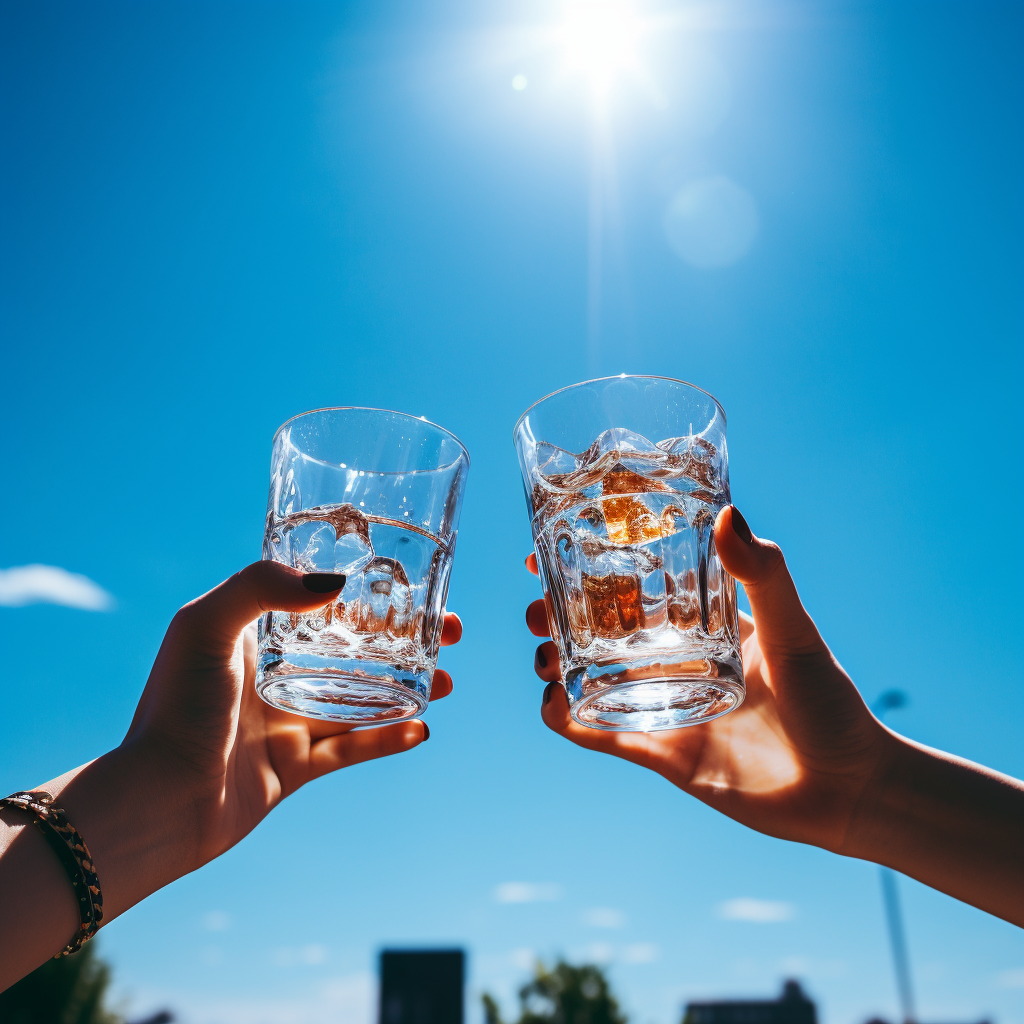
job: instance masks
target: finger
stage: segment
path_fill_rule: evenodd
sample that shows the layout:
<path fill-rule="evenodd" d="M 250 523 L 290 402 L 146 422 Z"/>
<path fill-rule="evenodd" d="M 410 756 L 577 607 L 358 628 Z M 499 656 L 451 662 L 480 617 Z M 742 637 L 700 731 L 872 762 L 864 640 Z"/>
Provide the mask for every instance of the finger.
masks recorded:
<path fill-rule="evenodd" d="M 442 646 L 454 645 L 460 641 L 463 633 L 463 626 L 458 615 L 446 612 L 444 615 L 440 642 Z"/>
<path fill-rule="evenodd" d="M 536 553 L 532 553 L 525 559 L 525 564 L 528 571 L 535 575 L 539 575 L 538 570 L 536 557 Z"/>
<path fill-rule="evenodd" d="M 310 778 L 315 778 L 336 770 L 366 761 L 409 750 L 423 742 L 429 737 L 429 729 L 420 719 L 381 727 L 357 730 L 324 738 L 312 745 L 309 758 Z"/>
<path fill-rule="evenodd" d="M 825 644 L 802 604 L 779 547 L 773 543 L 753 536 L 743 517 L 733 505 L 722 509 L 717 518 L 715 529 L 716 548 L 723 565 L 743 585 L 751 606 L 761 649 L 779 654 L 804 654 L 825 650 Z"/>
<path fill-rule="evenodd" d="M 537 647 L 535 655 L 535 673 L 546 682 L 552 682 L 560 679 L 560 668 L 556 646 L 553 642 L 549 641 Z"/>
<path fill-rule="evenodd" d="M 740 637 L 741 643 L 745 642 L 755 630 L 756 626 L 753 618 L 745 612 L 739 611 L 739 621 Z"/>
<path fill-rule="evenodd" d="M 438 700 L 450 694 L 453 690 L 453 682 L 450 675 L 445 671 L 438 669 L 433 674 L 429 700 L 431 701 Z"/>
<path fill-rule="evenodd" d="M 545 689 L 542 701 L 542 719 L 549 728 L 579 746 L 613 755 L 656 770 L 661 756 L 658 745 L 652 734 L 619 732 L 588 728 L 572 720 L 564 687 L 558 683 L 552 683 Z"/>
<path fill-rule="evenodd" d="M 184 606 L 175 618 L 198 638 L 231 646 L 245 626 L 263 613 L 272 610 L 301 612 L 310 611 L 328 604 L 344 585 L 345 577 L 339 574 L 307 573 L 274 561 L 264 560 L 249 565 L 204 595 Z"/>
<path fill-rule="evenodd" d="M 531 603 L 526 610 L 526 622 L 531 632 L 536 636 L 550 636 L 551 633 L 544 600 L 538 599 Z"/>

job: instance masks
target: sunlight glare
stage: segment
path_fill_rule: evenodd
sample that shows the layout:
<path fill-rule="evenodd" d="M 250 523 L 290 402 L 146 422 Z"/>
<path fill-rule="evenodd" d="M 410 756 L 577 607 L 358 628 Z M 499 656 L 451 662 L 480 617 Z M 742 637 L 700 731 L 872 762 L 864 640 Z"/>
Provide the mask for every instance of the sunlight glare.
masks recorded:
<path fill-rule="evenodd" d="M 635 47 L 641 32 L 641 23 L 630 5 L 623 0 L 590 0 L 590 2 L 574 2 L 568 8 L 560 33 L 569 70 L 586 75 L 595 93 L 601 95 L 607 92 L 619 72 L 635 66 L 636 58 Z"/>

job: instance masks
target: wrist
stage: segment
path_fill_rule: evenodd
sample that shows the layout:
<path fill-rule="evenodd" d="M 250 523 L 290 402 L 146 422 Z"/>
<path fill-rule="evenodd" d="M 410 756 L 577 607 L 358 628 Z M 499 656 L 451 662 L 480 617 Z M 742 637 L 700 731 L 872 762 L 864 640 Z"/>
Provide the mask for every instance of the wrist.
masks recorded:
<path fill-rule="evenodd" d="M 887 863 L 899 840 L 913 796 L 908 761 L 912 758 L 914 747 L 908 741 L 879 724 L 880 735 L 874 765 L 854 798 L 848 826 L 840 844 L 831 852 L 879 863 Z"/>
<path fill-rule="evenodd" d="M 199 866 L 196 818 L 185 787 L 178 782 L 141 743 L 125 743 L 90 763 L 42 787 L 51 793 L 89 845 L 104 897 L 105 921 L 113 919 L 158 889 Z"/>

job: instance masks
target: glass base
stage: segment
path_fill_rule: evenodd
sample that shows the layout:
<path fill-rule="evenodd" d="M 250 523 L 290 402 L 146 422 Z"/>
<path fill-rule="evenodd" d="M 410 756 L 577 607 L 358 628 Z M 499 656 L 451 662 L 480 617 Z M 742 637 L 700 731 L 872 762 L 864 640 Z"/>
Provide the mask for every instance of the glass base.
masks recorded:
<path fill-rule="evenodd" d="M 582 726 L 609 731 L 654 732 L 704 723 L 736 709 L 743 701 L 746 691 L 741 677 L 699 675 L 653 674 L 648 666 L 642 678 L 629 678 L 633 673 L 628 670 L 619 674 L 620 681 L 601 686 L 581 673 L 574 685 L 567 686 L 571 717 Z"/>
<path fill-rule="evenodd" d="M 383 724 L 412 719 L 422 714 L 428 703 L 432 673 L 426 670 L 410 672 L 388 664 L 362 660 L 289 654 L 261 659 L 256 676 L 256 692 L 267 703 L 282 710 L 305 717 L 350 723 L 358 726 Z"/>

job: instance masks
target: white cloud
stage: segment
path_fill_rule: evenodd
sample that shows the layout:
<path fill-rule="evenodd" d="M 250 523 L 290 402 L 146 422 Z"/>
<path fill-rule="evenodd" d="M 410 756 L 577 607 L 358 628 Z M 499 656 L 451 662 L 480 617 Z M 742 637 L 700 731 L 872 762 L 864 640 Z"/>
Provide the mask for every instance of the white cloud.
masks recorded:
<path fill-rule="evenodd" d="M 509 957 L 510 962 L 516 967 L 521 970 L 532 970 L 536 964 L 538 958 L 536 952 L 530 948 L 523 947 L 514 949 L 510 952 Z"/>
<path fill-rule="evenodd" d="M 376 979 L 368 972 L 342 977 L 327 979 L 306 990 L 297 990 L 296 996 L 290 999 L 270 998 L 258 994 L 214 999 L 205 994 L 193 994 L 169 990 L 143 993 L 141 999 L 133 1001 L 132 1016 L 139 1016 L 144 1009 L 172 1006 L 180 1024 L 337 1024 L 340 1020 L 348 1024 L 376 1024 Z"/>
<path fill-rule="evenodd" d="M 655 943 L 637 943 L 627 946 L 623 951 L 622 956 L 623 962 L 635 964 L 650 963 L 660 958 L 660 949 Z"/>
<path fill-rule="evenodd" d="M 586 954 L 586 958 L 591 962 L 597 964 L 606 964 L 611 962 L 614 958 L 614 949 L 609 943 L 593 943 L 587 947 Z"/>
<path fill-rule="evenodd" d="M 35 564 L 0 570 L 0 606 L 22 606 L 39 603 L 60 605 L 91 611 L 107 611 L 114 607 L 114 599 L 109 593 L 85 576 L 69 572 L 59 567 Z"/>
<path fill-rule="evenodd" d="M 328 948 L 320 944 L 310 944 L 300 948 L 280 947 L 271 951 L 270 956 L 271 961 L 275 966 L 287 968 L 300 964 L 313 965 L 323 964 L 328 958 L 329 954 Z"/>
<path fill-rule="evenodd" d="M 716 908 L 719 917 L 726 920 L 743 921 L 759 923 L 772 923 L 790 920 L 795 916 L 796 908 L 791 904 L 786 902 L 740 897 L 725 901 Z"/>
<path fill-rule="evenodd" d="M 498 885 L 494 891 L 494 899 L 500 903 L 523 903 L 561 900 L 562 890 L 559 885 L 551 883 L 505 882 Z"/>
<path fill-rule="evenodd" d="M 205 929 L 211 931 L 225 931 L 231 926 L 231 918 L 229 914 L 223 911 L 210 911 L 203 915 L 202 923 Z"/>
<path fill-rule="evenodd" d="M 625 917 L 622 912 L 612 908 L 599 907 L 588 910 L 583 917 L 584 923 L 592 927 L 611 928 L 622 928 L 625 924 Z"/>
<path fill-rule="evenodd" d="M 1024 988 L 1024 968 L 1019 968 L 1002 971 L 996 977 L 996 985 L 1001 988 Z"/>
<path fill-rule="evenodd" d="M 781 969 L 784 974 L 792 976 L 809 974 L 812 969 L 812 961 L 808 957 L 801 955 L 791 955 L 783 958 L 780 962 Z"/>

